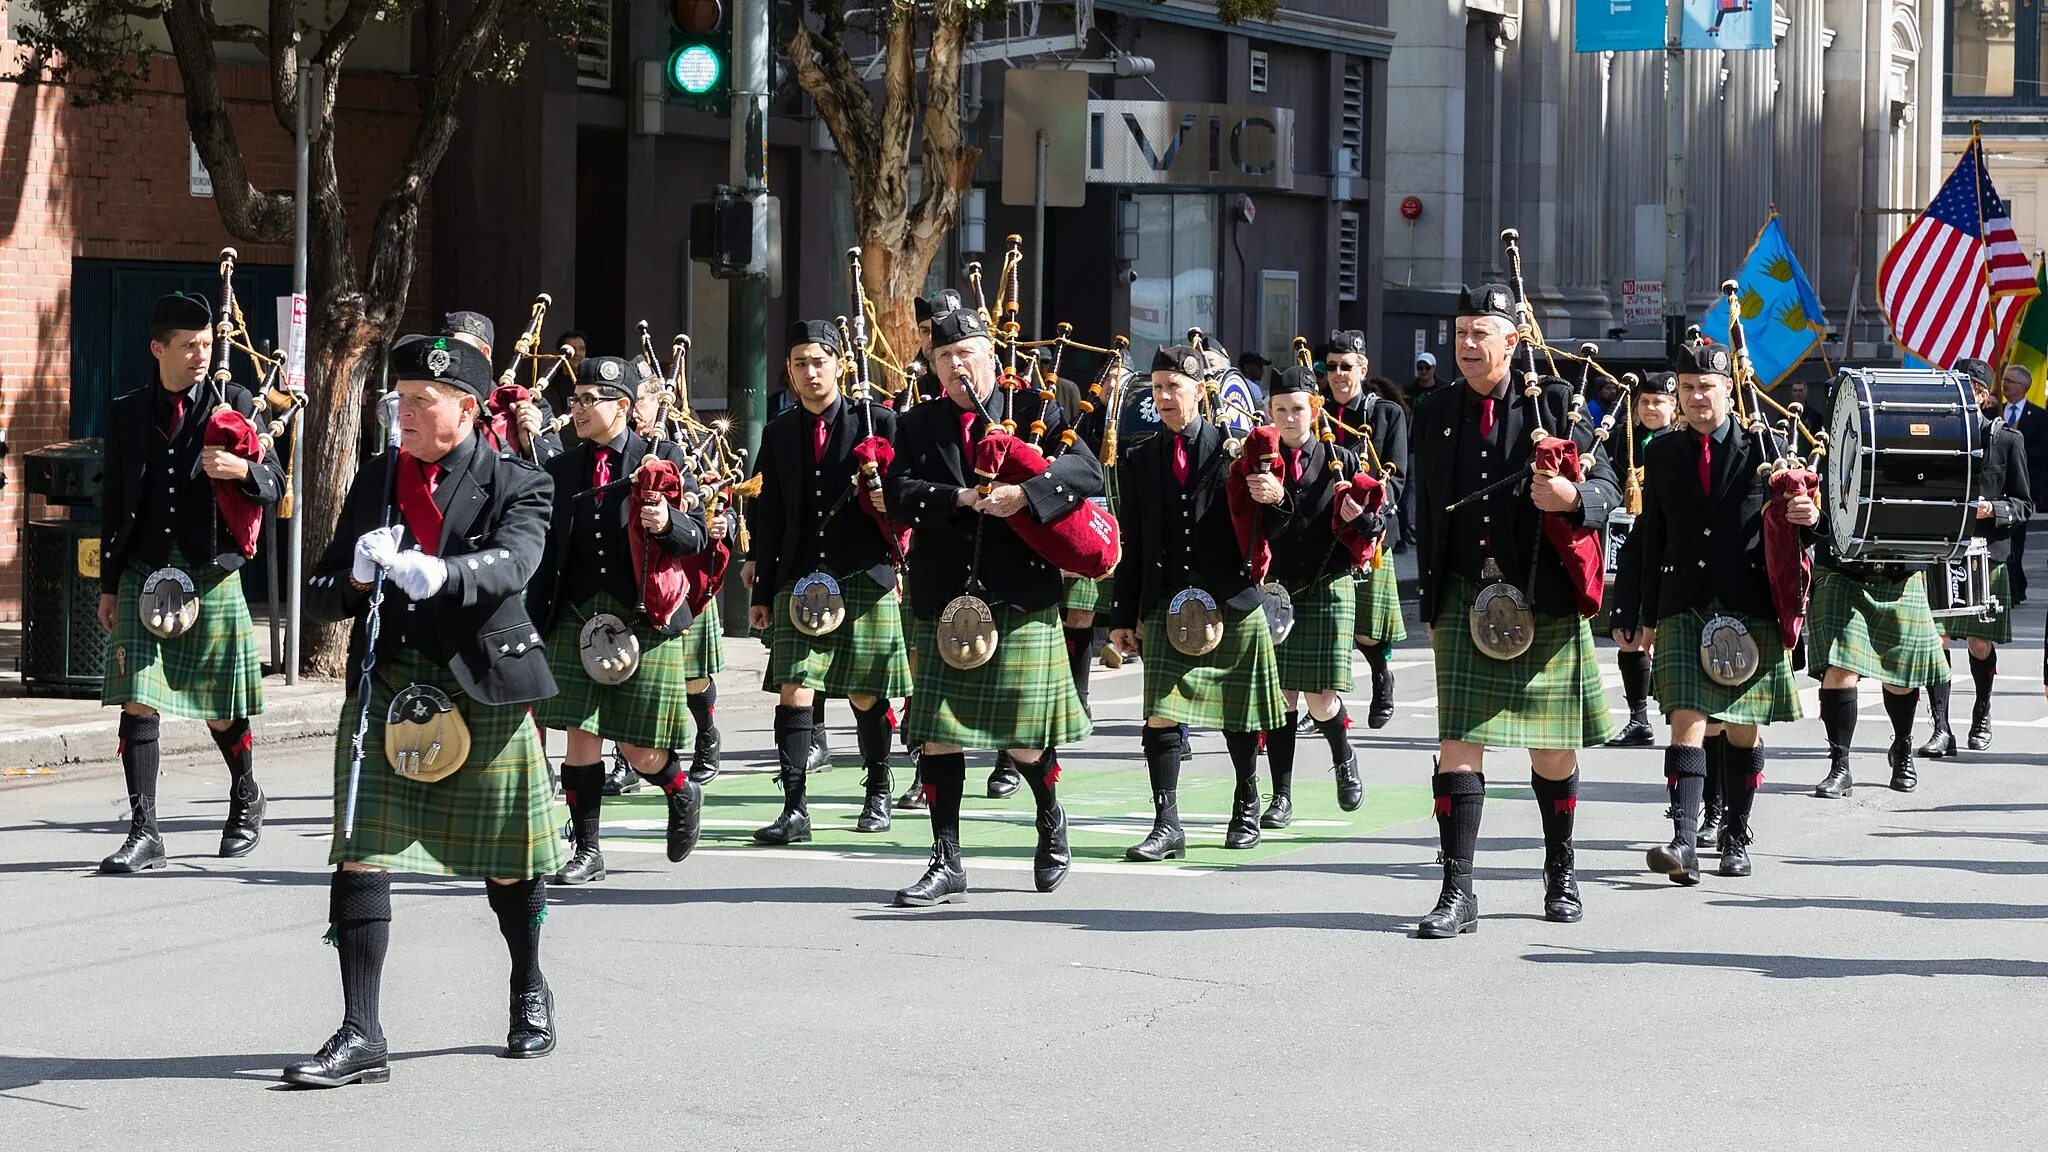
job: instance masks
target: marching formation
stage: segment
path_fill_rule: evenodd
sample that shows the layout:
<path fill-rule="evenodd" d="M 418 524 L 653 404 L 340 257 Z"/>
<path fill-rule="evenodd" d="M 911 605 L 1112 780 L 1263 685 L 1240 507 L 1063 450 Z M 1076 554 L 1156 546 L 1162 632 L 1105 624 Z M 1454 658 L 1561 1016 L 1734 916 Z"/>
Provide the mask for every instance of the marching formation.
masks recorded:
<path fill-rule="evenodd" d="M 1417 935 L 1456 938 L 1480 923 L 1473 879 L 1489 750 L 1526 749 L 1545 849 L 1540 914 L 1562 924 L 1584 918 L 1573 844 L 1581 748 L 1654 744 L 1650 700 L 1664 712 L 1672 836 L 1646 862 L 1677 885 L 1748 874 L 1767 725 L 1801 718 L 1796 671 L 1818 678 L 1830 762 L 1816 796 L 1849 795 L 1860 678 L 1883 684 L 1891 788 L 1915 788 L 1913 727 L 1924 687 L 1935 729 L 1918 756 L 1953 756 L 1947 645 L 1964 637 L 1976 692 L 1966 748 L 1986 749 L 1998 644 L 2009 640 L 2009 537 L 2032 512 L 2024 446 L 1980 361 L 1954 372 L 1843 369 L 1819 416 L 1771 401 L 1749 366 L 1737 308 L 1726 344 L 1691 337 L 1665 372 L 1614 379 L 1588 344 L 1571 353 L 1545 343 L 1523 290 L 1517 237 L 1506 232 L 1509 281 L 1466 289 L 1454 325 L 1459 385 L 1428 390 L 1411 412 L 1367 385 L 1366 334 L 1341 330 L 1262 380 L 1263 405 L 1218 386 L 1226 354 L 1197 328 L 1132 371 L 1128 340 L 1024 339 L 1018 315 L 1016 236 L 988 303 L 980 275 L 915 304 L 921 347 L 893 363 L 851 252 L 852 316 L 797 321 L 784 342 L 789 404 L 766 424 L 754 460 L 688 406 L 688 337 L 661 356 L 644 324 L 634 358 L 541 348 L 545 294 L 496 377 L 491 321 L 468 311 L 393 345 L 382 453 L 355 477 L 329 545 L 306 576 L 310 615 L 350 627 L 347 698 L 336 731 L 329 923 L 341 968 L 343 1022 L 285 1081 L 321 1087 L 389 1079 L 379 1002 L 395 871 L 481 879 L 510 957 L 508 1057 L 543 1057 L 557 1045 L 555 1002 L 539 960 L 548 885 L 604 882 L 603 798 L 650 784 L 665 801 L 667 859 L 681 864 L 698 844 L 705 790 L 722 770 L 714 675 L 725 666 L 718 594 L 736 559 L 751 631 L 765 646 L 781 812 L 752 838 L 769 847 L 811 840 L 808 776 L 826 763 L 824 700 L 850 704 L 863 771 L 858 833 L 886 832 L 905 811 L 927 812 L 932 856 L 894 901 L 914 908 L 959 900 L 970 889 L 960 822 L 969 751 L 994 752 L 993 798 L 1028 789 L 1035 812 L 1034 887 L 1057 890 L 1072 866 L 1059 754 L 1090 737 L 1089 667 L 1141 660 L 1141 736 L 1154 822 L 1125 857 L 1151 863 L 1187 854 L 1178 796 L 1191 728 L 1221 731 L 1236 783 L 1223 847 L 1244 850 L 1292 822 L 1299 738 L 1321 736 L 1342 810 L 1365 799 L 1349 706 L 1355 651 L 1369 671 L 1368 728 L 1393 715 L 1392 648 L 1408 636 L 1388 550 L 1413 523 L 1421 620 L 1434 655 L 1438 747 L 1432 776 L 1443 883 Z M 113 404 L 100 607 L 132 825 L 101 871 L 127 874 L 165 865 L 155 806 L 160 714 L 207 721 L 232 777 L 222 857 L 258 846 L 266 804 L 253 770 L 250 718 L 262 711 L 260 660 L 239 578 L 264 507 L 289 491 L 269 416 L 293 399 L 235 385 L 227 350 L 239 345 L 228 252 L 221 310 L 191 294 L 158 300 L 149 334 L 158 377 Z M 1629 721 L 1611 723 L 1593 637 L 1601 615 L 1616 644 Z M 1602 381 L 1622 391 L 1596 421 L 1585 398 Z M 566 735 L 558 777 L 544 752 L 547 728 Z M 897 795 L 898 743 L 910 750 L 910 787 Z M 1085 357 L 1095 372 L 1085 389 L 1063 373 Z"/>

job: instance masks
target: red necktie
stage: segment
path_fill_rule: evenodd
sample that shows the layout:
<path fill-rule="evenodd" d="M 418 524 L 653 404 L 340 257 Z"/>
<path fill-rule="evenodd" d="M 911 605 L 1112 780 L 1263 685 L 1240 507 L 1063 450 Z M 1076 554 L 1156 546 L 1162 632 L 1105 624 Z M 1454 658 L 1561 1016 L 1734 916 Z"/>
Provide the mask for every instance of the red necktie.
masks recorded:
<path fill-rule="evenodd" d="M 170 409 L 168 418 L 163 430 L 167 437 L 175 435 L 181 426 L 186 413 L 189 397 L 187 393 L 182 392 L 169 395 Z"/>
<path fill-rule="evenodd" d="M 1490 439 L 1493 434 L 1495 423 L 1495 398 L 1491 396 L 1486 396 L 1481 398 L 1480 430 L 1482 437 Z"/>
<path fill-rule="evenodd" d="M 1711 438 L 1703 434 L 1700 438 L 1700 451 L 1698 459 L 1698 477 L 1702 495 L 1711 495 L 1712 477 L 1712 467 Z"/>
<path fill-rule="evenodd" d="M 1183 486 L 1187 484 L 1190 472 L 1189 459 L 1187 453 L 1186 436 L 1177 434 L 1174 439 L 1173 472 L 1177 483 Z"/>
<path fill-rule="evenodd" d="M 421 549 L 429 555 L 437 555 L 443 515 L 434 498 L 443 469 L 438 464 L 424 462 L 401 451 L 401 458 L 397 481 L 397 499 L 401 513 L 413 537 Z"/>
<path fill-rule="evenodd" d="M 1288 449 L 1288 455 L 1289 459 L 1288 474 L 1290 481 L 1299 482 L 1302 476 L 1302 453 L 1300 449 Z"/>
<path fill-rule="evenodd" d="M 821 415 L 815 422 L 813 442 L 814 454 L 814 461 L 823 462 L 829 433 L 825 420 Z"/>
<path fill-rule="evenodd" d="M 971 454 L 973 447 L 973 427 L 977 414 L 972 411 L 965 411 L 960 414 L 963 448 Z"/>
<path fill-rule="evenodd" d="M 601 488 L 610 483 L 612 479 L 612 450 L 608 447 L 598 447 L 595 452 L 595 461 L 593 466 L 592 481 L 593 488 Z"/>

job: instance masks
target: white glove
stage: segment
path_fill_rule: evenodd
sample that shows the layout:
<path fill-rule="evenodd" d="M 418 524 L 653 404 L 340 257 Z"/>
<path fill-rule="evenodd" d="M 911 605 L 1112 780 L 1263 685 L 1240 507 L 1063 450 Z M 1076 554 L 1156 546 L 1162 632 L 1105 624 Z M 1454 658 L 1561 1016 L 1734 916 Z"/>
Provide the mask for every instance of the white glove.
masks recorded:
<path fill-rule="evenodd" d="M 368 584 L 374 579 L 377 568 L 389 566 L 398 553 L 397 536 L 400 529 L 394 526 L 376 529 L 362 535 L 356 543 L 352 568 L 352 577 L 358 584 Z"/>
<path fill-rule="evenodd" d="M 407 551 L 398 554 L 388 566 L 388 576 L 408 598 L 417 601 L 429 599 L 439 593 L 446 583 L 447 571 L 445 561 L 418 551 Z"/>

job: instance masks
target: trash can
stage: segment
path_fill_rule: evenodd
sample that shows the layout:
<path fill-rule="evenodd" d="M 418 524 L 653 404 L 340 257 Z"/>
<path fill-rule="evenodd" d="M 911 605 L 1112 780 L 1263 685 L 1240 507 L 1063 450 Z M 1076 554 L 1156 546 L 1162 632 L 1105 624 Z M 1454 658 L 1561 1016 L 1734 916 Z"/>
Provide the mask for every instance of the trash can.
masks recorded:
<path fill-rule="evenodd" d="M 28 495 L 41 496 L 50 509 L 69 507 L 70 517 L 50 516 L 25 523 L 23 535 L 23 634 L 21 670 L 26 685 L 62 695 L 97 696 L 103 682 L 106 635 L 97 621 L 100 565 L 100 502 L 104 472 L 103 443 L 98 438 L 54 444 L 24 455 L 24 481 Z"/>

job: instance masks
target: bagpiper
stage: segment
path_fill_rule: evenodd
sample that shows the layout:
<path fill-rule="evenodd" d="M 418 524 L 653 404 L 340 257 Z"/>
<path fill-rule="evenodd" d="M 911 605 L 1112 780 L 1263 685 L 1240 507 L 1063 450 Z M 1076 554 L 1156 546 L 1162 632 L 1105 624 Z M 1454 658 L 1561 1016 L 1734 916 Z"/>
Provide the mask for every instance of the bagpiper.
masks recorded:
<path fill-rule="evenodd" d="M 1701 821 L 1709 775 L 1708 726 L 1720 724 L 1723 752 L 1718 874 L 1728 877 L 1750 876 L 1751 813 L 1765 771 L 1761 726 L 1801 719 L 1800 702 L 1765 559 L 1765 509 L 1773 498 L 1766 468 L 1772 463 L 1770 445 L 1743 430 L 1731 411 L 1735 368 L 1728 345 L 1697 343 L 1680 346 L 1673 364 L 1686 430 L 1656 438 L 1644 452 L 1643 508 L 1629 539 L 1639 553 L 1617 583 L 1615 624 L 1647 647 L 1663 636 L 1673 656 L 1656 662 L 1655 694 L 1671 728 L 1664 763 L 1674 825 L 1673 840 L 1648 851 L 1649 868 L 1683 886 L 1700 883 Z M 1818 508 L 1803 494 L 1786 503 L 1786 522 L 1808 529 L 1819 522 Z"/>
<path fill-rule="evenodd" d="M 378 1013 L 383 964 L 389 941 L 391 869 L 427 875 L 481 877 L 511 959 L 507 1058 L 543 1057 L 555 1048 L 554 1000 L 538 960 L 548 876 L 561 866 L 561 844 L 548 765 L 529 707 L 556 692 L 540 632 L 528 615 L 523 596 L 539 569 L 552 513 L 553 485 L 539 466 L 492 450 L 477 431 L 477 417 L 492 385 L 490 363 L 473 347 L 454 339 L 411 337 L 392 349 L 396 442 L 379 465 L 359 473 L 345 498 L 334 537 L 308 579 L 308 616 L 322 623 L 353 619 L 348 666 L 350 688 L 336 731 L 329 923 L 340 958 L 344 1022 L 317 1054 L 284 1069 L 286 1083 L 322 1087 L 389 1080 L 388 1048 Z"/>
<path fill-rule="evenodd" d="M 554 427 L 555 419 L 552 407 L 543 393 L 532 393 L 528 398 L 510 402 L 503 414 L 504 434 L 500 435 L 491 410 L 485 413 L 487 440 L 500 451 L 522 455 L 534 462 L 544 465 L 562 454 L 564 447 L 561 435 Z M 465 310 L 444 314 L 439 335 L 459 340 L 479 350 L 488 362 L 492 360 L 495 332 L 494 323 L 481 313 Z"/>
<path fill-rule="evenodd" d="M 1613 734 L 1583 602 L 1589 590 L 1597 608 L 1600 572 L 1573 573 L 1546 532 L 1546 516 L 1571 533 L 1604 525 L 1620 494 L 1604 451 L 1581 452 L 1582 483 L 1532 469 L 1535 427 L 1561 432 L 1570 426 L 1571 386 L 1559 380 L 1542 381 L 1534 399 L 1516 385 L 1512 359 L 1521 342 L 1513 293 L 1504 285 L 1487 284 L 1462 292 L 1453 349 L 1464 380 L 1421 397 L 1416 408 L 1414 470 L 1421 608 L 1434 650 L 1440 745 L 1433 790 L 1445 865 L 1438 904 L 1418 923 L 1422 938 L 1445 938 L 1477 929 L 1478 904 L 1472 888 L 1472 869 L 1485 796 L 1484 756 L 1487 746 L 1528 749 L 1545 842 L 1545 919 L 1574 923 L 1583 917 L 1572 838 L 1579 786 L 1576 750 L 1605 742 Z"/>
<path fill-rule="evenodd" d="M 1117 569 L 1109 641 L 1126 653 L 1142 648 L 1142 741 L 1156 814 L 1152 830 L 1125 854 L 1133 862 L 1184 857 L 1187 843 L 1178 808 L 1182 724 L 1223 730 L 1236 782 L 1225 848 L 1248 849 L 1261 841 L 1257 763 L 1261 734 L 1278 727 L 1286 713 L 1269 625 L 1226 490 L 1231 461 L 1223 429 L 1200 413 L 1208 368 L 1196 348 L 1180 345 L 1159 348 L 1151 365 L 1152 399 L 1163 430 L 1129 450 L 1118 463 L 1118 512 L 1127 552 Z M 1259 509 L 1256 528 L 1268 539 L 1284 524 L 1282 481 L 1269 471 L 1245 477 L 1247 496 Z"/>
<path fill-rule="evenodd" d="M 1630 718 L 1607 746 L 1614 747 L 1648 747 L 1654 745 L 1657 736 L 1648 716 L 1650 685 L 1654 667 L 1654 652 L 1644 633 L 1636 628 L 1633 603 L 1624 614 L 1618 602 L 1610 613 L 1610 630 L 1617 645 L 1617 665 Z M 1678 384 L 1676 375 L 1668 371 L 1646 373 L 1633 391 L 1631 402 L 1634 421 L 1633 468 L 1644 469 L 1649 445 L 1673 427 L 1678 415 Z M 1641 547 L 1632 530 L 1619 546 L 1617 574 L 1639 561 Z M 1718 806 L 1713 775 L 1709 775 L 1707 811 L 1711 814 Z"/>
<path fill-rule="evenodd" d="M 906 695 L 911 687 L 897 593 L 892 534 L 882 528 L 880 493 L 863 491 L 858 446 L 873 438 L 893 440 L 897 417 L 887 407 L 842 394 L 840 383 L 846 351 L 835 323 L 813 320 L 792 325 L 785 367 L 796 404 L 771 420 L 763 431 L 757 469 L 763 487 L 745 509 L 751 546 L 741 579 L 751 590 L 750 625 L 769 634 L 771 651 L 762 690 L 778 693 L 774 728 L 784 805 L 776 820 L 753 834 L 758 843 L 780 845 L 808 841 L 812 835 L 806 783 L 822 695 L 845 697 L 854 708 L 865 795 L 855 831 L 883 832 L 892 825 L 890 753 L 895 731 L 890 699 Z"/>
<path fill-rule="evenodd" d="M 1355 578 L 1366 544 L 1356 551 L 1340 537 L 1340 531 L 1366 542 L 1380 540 L 1385 505 L 1369 513 L 1357 502 L 1339 501 L 1340 485 L 1349 485 L 1361 473 L 1357 454 L 1333 442 L 1325 443 L 1317 436 L 1316 382 L 1312 369 L 1296 365 L 1268 376 L 1267 413 L 1281 440 L 1284 527 L 1272 538 L 1271 580 L 1287 589 L 1293 624 L 1276 649 L 1278 677 L 1287 712 L 1283 722 L 1265 734 L 1273 785 L 1271 799 L 1259 822 L 1262 829 L 1285 829 L 1293 820 L 1291 788 L 1297 736 L 1298 704 L 1305 704 L 1309 720 L 1329 744 L 1341 809 L 1351 812 L 1361 806 L 1363 790 L 1356 754 L 1349 741 L 1349 719 L 1342 693 L 1352 690 L 1352 628 L 1359 585 Z"/>
<path fill-rule="evenodd" d="M 1992 566 L 1991 590 L 1999 605 L 1988 619 L 1966 616 L 1947 616 L 1937 619 L 1945 661 L 1951 640 L 1961 637 L 1967 640 L 1969 664 L 1976 695 L 1966 746 L 1973 751 L 1989 749 L 1992 737 L 1990 718 L 1998 645 L 2012 642 L 2010 565 L 2013 529 L 2029 521 L 2033 510 L 2023 434 L 2005 423 L 1993 390 L 1991 365 L 1979 359 L 1964 359 L 1956 367 L 1970 377 L 1980 417 L 1978 440 L 1983 446 L 1981 465 L 1975 471 L 1978 489 L 1971 534 L 1985 540 Z M 1956 755 L 1957 745 L 1949 720 L 1950 682 L 1929 683 L 1925 689 L 1935 730 L 1919 753 L 1934 759 Z"/>
<path fill-rule="evenodd" d="M 923 877 L 894 896 L 900 906 L 927 906 L 960 899 L 968 888 L 959 848 L 967 749 L 1005 750 L 1033 794 L 1036 808 L 1035 888 L 1044 893 L 1059 887 L 1070 866 L 1066 815 L 1057 798 L 1058 748 L 1080 742 L 1093 730 L 1066 668 L 1058 611 L 1063 591 L 1060 570 L 1031 547 L 1012 524 L 1023 519 L 1049 525 L 1103 490 L 1101 465 L 1086 451 L 1060 451 L 1042 472 L 1020 483 L 997 483 L 976 473 L 975 454 L 1002 422 L 1026 429 L 1043 422 L 1043 443 L 1057 444 L 1068 418 L 1034 394 L 1000 389 L 993 344 L 980 313 L 963 307 L 933 316 L 932 363 L 945 389 L 945 400 L 919 404 L 902 417 L 886 484 L 889 512 L 913 530 L 908 580 L 914 648 L 921 654 L 917 690 L 906 704 L 906 736 L 921 746 L 917 766 L 928 797 L 934 850 Z"/>
<path fill-rule="evenodd" d="M 244 857 L 259 841 L 267 801 L 254 776 L 250 718 L 263 712 L 261 656 L 239 573 L 249 556 L 225 519 L 235 518 L 252 545 L 261 507 L 276 503 L 283 491 L 283 474 L 275 454 L 253 451 L 255 402 L 247 390 L 227 380 L 223 347 L 217 387 L 208 382 L 215 355 L 213 315 L 208 300 L 179 292 L 154 301 L 149 346 L 157 367 L 153 383 L 114 399 L 107 424 L 98 616 L 109 637 L 101 702 L 122 707 L 117 732 L 132 821 L 122 846 L 100 863 L 101 873 L 126 874 L 163 867 L 166 857 L 157 816 L 161 715 L 205 720 L 230 773 L 229 809 L 217 852 L 222 857 Z"/>
<path fill-rule="evenodd" d="M 1379 395 L 1367 385 L 1369 365 L 1364 332 L 1357 330 L 1333 331 L 1325 349 L 1325 396 L 1339 446 L 1348 448 L 1373 467 L 1387 503 L 1386 524 L 1393 525 L 1407 492 L 1411 447 L 1408 415 L 1398 403 Z M 1369 728 L 1382 728 L 1393 718 L 1395 679 L 1389 661 L 1392 648 L 1406 639 L 1397 571 L 1377 553 L 1375 562 L 1353 572 L 1356 581 L 1354 638 L 1371 671 L 1372 693 L 1367 716 Z"/>
<path fill-rule="evenodd" d="M 664 793 L 667 807 L 666 854 L 673 863 L 688 857 L 700 835 L 702 786 L 687 775 L 679 752 L 691 737 L 687 713 L 673 706 L 689 679 L 687 632 L 694 618 L 678 558 L 706 549 L 718 525 L 705 525 L 684 455 L 672 442 L 645 440 L 628 426 L 639 374 L 631 363 L 616 356 L 591 356 L 568 398 L 578 443 L 545 466 L 555 492 L 547 544 L 529 595 L 529 611 L 542 636 L 558 692 L 535 706 L 536 722 L 568 735 L 560 780 L 570 813 L 575 852 L 554 879 L 574 885 L 606 878 L 600 831 L 604 776 L 603 741 L 612 740 L 638 775 Z"/>

